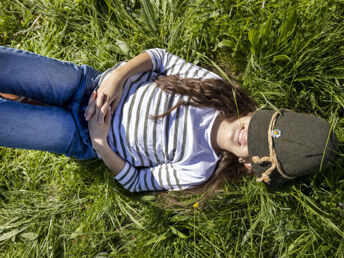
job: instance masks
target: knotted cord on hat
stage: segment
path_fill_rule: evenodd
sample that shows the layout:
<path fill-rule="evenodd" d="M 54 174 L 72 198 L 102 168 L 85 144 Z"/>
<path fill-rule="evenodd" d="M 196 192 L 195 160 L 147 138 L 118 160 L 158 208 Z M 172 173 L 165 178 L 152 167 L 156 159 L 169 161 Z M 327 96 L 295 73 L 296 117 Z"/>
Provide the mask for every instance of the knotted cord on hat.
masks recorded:
<path fill-rule="evenodd" d="M 265 162 L 269 162 L 272 164 L 271 167 L 266 170 L 260 177 L 256 179 L 257 182 L 261 182 L 264 181 L 265 183 L 269 183 L 271 179 L 270 180 L 270 175 L 274 169 L 278 168 L 277 169 L 281 176 L 287 179 L 294 179 L 295 177 L 288 176 L 288 175 L 283 172 L 278 161 L 277 157 L 276 152 L 273 146 L 272 133 L 272 131 L 275 125 L 276 121 L 276 119 L 279 113 L 275 112 L 271 118 L 268 130 L 268 134 L 269 154 L 271 156 L 267 156 L 260 158 L 258 156 L 254 156 L 252 157 L 252 161 L 257 164 L 261 164 Z"/>

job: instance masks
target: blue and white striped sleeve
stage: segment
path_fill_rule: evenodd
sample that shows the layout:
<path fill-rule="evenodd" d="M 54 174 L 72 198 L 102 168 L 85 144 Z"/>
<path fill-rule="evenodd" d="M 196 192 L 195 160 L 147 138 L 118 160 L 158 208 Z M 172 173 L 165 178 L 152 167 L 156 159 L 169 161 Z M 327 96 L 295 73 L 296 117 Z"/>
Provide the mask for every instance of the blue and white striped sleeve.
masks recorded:
<path fill-rule="evenodd" d="M 152 60 L 153 66 L 153 71 L 158 73 L 162 75 L 177 75 L 186 78 L 202 78 L 204 79 L 213 78 L 222 79 L 214 73 L 209 71 L 194 64 L 186 62 L 185 60 L 177 56 L 170 53 L 164 49 L 156 48 L 145 50 L 145 52 L 148 53 Z"/>
<path fill-rule="evenodd" d="M 161 164 L 155 167 L 151 168 L 142 167 L 138 168 L 131 165 L 127 162 L 122 170 L 114 177 L 123 187 L 131 192 L 152 191 L 166 190 L 171 191 L 178 191 L 183 190 L 198 184 L 205 182 L 208 178 L 204 176 L 197 175 L 197 174 L 184 171 L 180 166 L 174 164 L 168 163 Z"/>

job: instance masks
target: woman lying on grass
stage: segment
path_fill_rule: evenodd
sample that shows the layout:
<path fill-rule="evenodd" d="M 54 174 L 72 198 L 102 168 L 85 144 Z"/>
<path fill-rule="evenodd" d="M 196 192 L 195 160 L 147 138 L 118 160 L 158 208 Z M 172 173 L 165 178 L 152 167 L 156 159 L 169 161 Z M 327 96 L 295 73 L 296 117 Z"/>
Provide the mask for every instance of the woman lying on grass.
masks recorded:
<path fill-rule="evenodd" d="M 26 97 L 44 105 L 34 105 L 4 98 L 0 99 L 0 146 L 48 151 L 82 159 L 101 158 L 120 184 L 130 191 L 177 190 L 200 187 L 204 189 L 215 187 L 228 178 L 244 176 L 254 169 L 261 181 L 276 186 L 292 178 L 312 172 L 328 161 L 335 154 L 336 139 L 326 121 L 312 116 L 286 111 L 259 110 L 252 115 L 257 105 L 238 85 L 227 83 L 215 74 L 190 63 L 161 49 L 147 50 L 126 63 L 122 62 L 102 73 L 86 65 L 79 66 L 16 49 L 0 47 L 0 92 Z"/>

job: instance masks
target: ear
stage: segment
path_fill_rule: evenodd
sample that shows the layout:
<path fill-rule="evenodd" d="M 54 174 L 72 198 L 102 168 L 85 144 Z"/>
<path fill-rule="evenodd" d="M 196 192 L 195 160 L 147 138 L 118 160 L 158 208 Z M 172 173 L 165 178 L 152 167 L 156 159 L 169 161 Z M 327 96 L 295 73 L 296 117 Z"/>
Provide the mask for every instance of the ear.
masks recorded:
<path fill-rule="evenodd" d="M 242 164 L 246 167 L 246 168 L 248 171 L 252 171 L 253 168 L 250 162 L 246 162 Z"/>
<path fill-rule="evenodd" d="M 248 171 L 252 171 L 253 168 L 252 167 L 251 163 L 250 163 L 248 158 L 239 158 L 238 160 Z"/>

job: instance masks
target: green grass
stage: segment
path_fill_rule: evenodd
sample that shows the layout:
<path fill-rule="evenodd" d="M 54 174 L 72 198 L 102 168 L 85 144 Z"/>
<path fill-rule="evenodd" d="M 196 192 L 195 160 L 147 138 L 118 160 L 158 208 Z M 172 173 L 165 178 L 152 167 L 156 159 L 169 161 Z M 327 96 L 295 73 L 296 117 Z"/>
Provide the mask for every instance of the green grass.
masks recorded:
<path fill-rule="evenodd" d="M 101 71 L 112 66 L 119 60 L 127 60 L 149 47 L 160 47 L 217 72 L 214 62 L 224 71 L 230 73 L 240 80 L 248 92 L 263 106 L 285 107 L 301 112 L 313 113 L 328 120 L 334 127 L 340 142 L 339 156 L 332 166 L 274 192 L 270 192 L 253 178 L 228 184 L 212 198 L 202 201 L 197 209 L 192 206 L 202 196 L 187 196 L 179 194 L 170 194 L 165 198 L 155 194 L 129 194 L 118 185 L 100 161 L 79 161 L 48 153 L 0 148 L 0 252 L 2 257 L 112 257 L 125 256 L 148 257 L 290 257 L 344 257 L 344 251 L 344 57 L 344 2 L 340 0 L 259 1 L 211 0 L 122 0 L 1 0 L 0 5 L 0 44 L 18 48 L 77 63 L 90 65 Z M 184 206 L 168 204 L 168 198 L 179 199 Z"/>

